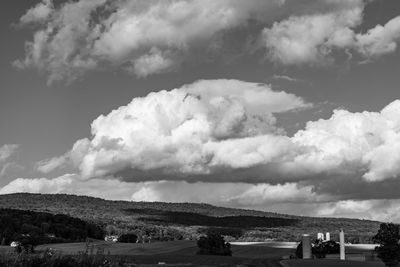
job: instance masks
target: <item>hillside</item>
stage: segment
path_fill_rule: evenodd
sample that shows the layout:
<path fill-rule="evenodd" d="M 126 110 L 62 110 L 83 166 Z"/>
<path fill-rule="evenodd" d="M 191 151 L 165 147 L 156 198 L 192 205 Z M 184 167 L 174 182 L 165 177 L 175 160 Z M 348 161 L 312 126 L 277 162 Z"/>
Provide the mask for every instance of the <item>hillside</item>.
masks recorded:
<path fill-rule="evenodd" d="M 322 218 L 304 217 L 250 210 L 217 207 L 207 204 L 184 203 L 144 202 L 112 201 L 92 197 L 61 194 L 40 194 L 18 193 L 16 194 L 0 195 L 0 208 L 7 208 L 45 212 L 53 214 L 64 214 L 102 225 L 110 233 L 131 232 L 161 240 L 167 240 L 184 238 L 189 239 L 196 238 L 209 227 L 218 228 L 232 234 L 226 234 L 244 241 L 263 241 L 267 239 L 273 239 L 287 241 L 298 241 L 302 233 L 309 233 L 315 235 L 319 232 L 331 232 L 331 236 L 335 239 L 339 230 L 344 228 L 347 240 L 354 243 L 361 242 L 369 242 L 371 238 L 377 231 L 379 227 L 379 222 L 366 220 L 335 218 Z"/>
<path fill-rule="evenodd" d="M 22 243 L 36 244 L 55 243 L 83 241 L 87 238 L 103 238 L 104 234 L 104 230 L 100 227 L 94 224 L 85 222 L 86 221 L 61 214 L 54 215 L 49 213 L 24 210 L 10 209 L 6 209 L 0 208 L 0 235 L 1 245 L 8 245 L 13 241 L 19 241 Z"/>

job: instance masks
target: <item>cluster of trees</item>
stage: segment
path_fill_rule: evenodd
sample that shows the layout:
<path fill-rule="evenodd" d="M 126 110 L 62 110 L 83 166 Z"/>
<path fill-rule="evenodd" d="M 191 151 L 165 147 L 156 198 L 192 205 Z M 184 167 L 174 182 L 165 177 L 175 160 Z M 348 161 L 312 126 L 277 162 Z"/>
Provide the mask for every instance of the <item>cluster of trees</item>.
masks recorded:
<path fill-rule="evenodd" d="M 323 241 L 319 239 L 316 239 L 312 244 L 311 253 L 317 258 L 325 258 L 327 254 L 339 254 L 340 252 L 340 245 L 336 242 L 331 240 L 329 241 Z M 302 258 L 303 256 L 302 246 L 302 242 L 300 242 L 296 249 L 295 253 L 298 258 Z"/>
<path fill-rule="evenodd" d="M 122 236 L 127 234 L 131 235 L 135 235 L 140 243 L 142 239 L 156 241 L 169 241 L 186 239 L 190 239 L 191 235 L 187 235 L 184 229 L 177 227 L 162 226 L 147 224 L 149 225 L 141 224 L 137 224 L 135 225 L 118 225 L 107 225 L 105 229 L 109 235 L 115 235 Z"/>
<path fill-rule="evenodd" d="M 197 245 L 199 249 L 197 253 L 197 254 L 202 255 L 215 255 L 228 256 L 232 256 L 231 246 L 230 243 L 226 242 L 220 233 L 215 231 L 209 231 L 206 236 L 201 236 L 198 241 Z"/>
<path fill-rule="evenodd" d="M 378 232 L 372 237 L 372 241 L 380 246 L 375 247 L 375 251 L 380 259 L 384 262 L 387 267 L 396 267 L 400 266 L 400 225 L 391 223 L 381 223 Z M 312 253 L 315 257 L 320 258 L 324 258 L 328 254 L 336 254 L 340 253 L 340 245 L 333 241 L 328 241 L 324 242 L 320 240 L 316 240 L 312 245 Z M 302 258 L 302 243 L 300 242 L 296 249 L 295 253 L 298 258 Z"/>
<path fill-rule="evenodd" d="M 377 253 L 379 258 L 384 262 L 386 266 L 391 267 L 398 267 L 400 259 L 400 226 L 396 224 L 390 223 L 382 223 L 378 232 L 373 238 L 373 241 L 381 246 L 376 247 L 375 250 Z"/>
<path fill-rule="evenodd" d="M 104 237 L 104 230 L 99 226 L 95 224 L 86 222 L 80 219 L 60 214 L 55 215 L 47 213 L 23 210 L 5 209 L 0 209 L 0 240 L 2 245 L 8 245 L 13 241 L 18 241 L 21 243 L 28 243 L 34 246 L 39 244 L 48 243 L 61 242 L 82 241 L 89 237 L 90 238 L 101 239 Z"/>
<path fill-rule="evenodd" d="M 118 242 L 125 243 L 136 243 L 138 239 L 138 236 L 132 233 L 126 233 L 128 234 L 124 234 L 120 236 L 119 235 Z"/>
<path fill-rule="evenodd" d="M 56 267 L 94 267 L 92 266 L 110 267 L 131 266 L 124 257 L 106 255 L 100 251 L 90 254 L 87 252 L 83 252 L 76 255 L 63 255 L 59 253 L 55 253 L 52 251 L 48 250 L 44 252 L 39 254 L 27 254 L 29 253 L 16 254 L 12 253 L 2 254 L 0 258 L 0 267 L 47 267 L 51 266 Z"/>

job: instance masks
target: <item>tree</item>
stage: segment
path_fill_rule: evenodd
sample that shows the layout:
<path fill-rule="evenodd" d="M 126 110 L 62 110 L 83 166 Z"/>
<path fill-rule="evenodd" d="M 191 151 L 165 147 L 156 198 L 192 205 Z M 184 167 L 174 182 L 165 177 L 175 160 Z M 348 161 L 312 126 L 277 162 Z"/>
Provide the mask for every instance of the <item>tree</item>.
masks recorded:
<path fill-rule="evenodd" d="M 207 236 L 201 236 L 197 243 L 199 250 L 196 254 L 211 255 L 217 255 L 230 256 L 232 255 L 230 243 L 226 242 L 223 238 L 220 233 L 212 231 L 207 232 Z"/>
<path fill-rule="evenodd" d="M 400 229 L 399 225 L 391 223 L 382 223 L 378 232 L 373 238 L 373 242 L 380 244 L 380 246 L 375 248 L 379 258 L 384 262 L 386 266 L 391 267 L 399 266 L 400 256 L 400 247 L 399 243 L 400 239 Z"/>
<path fill-rule="evenodd" d="M 340 245 L 334 241 L 330 240 L 331 241 L 322 241 L 318 239 L 313 243 L 312 244 L 312 254 L 317 258 L 325 258 L 327 253 L 328 254 L 336 254 L 340 253 Z M 301 258 L 303 257 L 302 246 L 302 242 L 300 242 L 297 247 L 295 253 L 296 257 Z"/>
<path fill-rule="evenodd" d="M 136 235 L 132 233 L 122 234 L 118 239 L 118 242 L 125 243 L 136 243 L 137 239 L 138 239 Z"/>
<path fill-rule="evenodd" d="M 340 245 L 334 241 L 330 240 L 331 241 L 326 241 L 316 240 L 313 247 L 312 248 L 312 254 L 316 256 L 318 258 L 325 258 L 326 256 L 326 254 L 339 254 L 340 252 Z"/>

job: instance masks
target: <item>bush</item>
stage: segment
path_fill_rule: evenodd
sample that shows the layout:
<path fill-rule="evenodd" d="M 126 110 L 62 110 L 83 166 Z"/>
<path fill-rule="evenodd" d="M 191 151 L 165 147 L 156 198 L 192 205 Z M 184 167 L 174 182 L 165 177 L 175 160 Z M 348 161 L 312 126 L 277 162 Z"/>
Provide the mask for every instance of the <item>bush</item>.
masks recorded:
<path fill-rule="evenodd" d="M 226 242 L 223 238 L 220 233 L 211 231 L 207 233 L 207 236 L 201 236 L 197 243 L 199 250 L 196 254 L 207 255 L 214 255 L 231 256 L 232 254 L 231 247 L 230 243 Z"/>
<path fill-rule="evenodd" d="M 81 253 L 77 256 L 63 255 L 51 253 L 47 252 L 40 254 L 5 254 L 0 256 L 0 267 L 50 267 L 48 266 L 56 267 L 92 267 L 96 266 L 107 267 L 117 267 L 124 266 L 125 262 L 123 258 L 119 257 L 110 257 L 100 253 L 92 254 L 85 253 Z"/>
<path fill-rule="evenodd" d="M 138 238 L 137 235 L 136 235 L 132 233 L 127 233 L 129 234 L 125 234 L 121 235 L 118 239 L 118 242 L 125 243 L 136 243 Z"/>
<path fill-rule="evenodd" d="M 325 258 L 326 254 L 336 254 L 340 253 L 340 245 L 337 243 L 331 240 L 330 241 L 326 241 L 316 240 L 315 242 L 311 244 L 312 248 L 312 254 L 317 258 Z M 295 253 L 296 257 L 301 258 L 303 257 L 302 246 L 302 242 L 300 242 L 296 249 Z"/>
<path fill-rule="evenodd" d="M 325 258 L 326 254 L 336 254 L 340 253 L 340 245 L 337 243 L 331 240 L 332 241 L 326 241 L 316 240 L 313 247 L 312 248 L 312 254 L 316 256 L 318 258 Z"/>
<path fill-rule="evenodd" d="M 84 240 L 88 237 L 98 239 L 102 239 L 104 235 L 104 230 L 99 226 L 95 224 L 86 222 L 80 219 L 60 214 L 55 215 L 43 212 L 37 212 L 25 210 L 4 209 L 0 209 L 0 239 L 3 244 L 8 245 L 13 241 L 19 241 L 23 243 L 25 239 L 30 239 L 29 242 L 33 245 L 48 243 L 59 241 L 80 241 Z"/>
<path fill-rule="evenodd" d="M 297 247 L 295 253 L 296 257 L 301 259 L 303 258 L 302 243 L 303 242 L 300 242 Z"/>
<path fill-rule="evenodd" d="M 400 258 L 400 243 L 399 245 L 400 237 L 400 226 L 396 224 L 390 223 L 382 223 L 378 232 L 373 238 L 373 241 L 380 244 L 380 246 L 375 248 L 379 258 L 384 262 L 386 266 L 398 266 Z"/>

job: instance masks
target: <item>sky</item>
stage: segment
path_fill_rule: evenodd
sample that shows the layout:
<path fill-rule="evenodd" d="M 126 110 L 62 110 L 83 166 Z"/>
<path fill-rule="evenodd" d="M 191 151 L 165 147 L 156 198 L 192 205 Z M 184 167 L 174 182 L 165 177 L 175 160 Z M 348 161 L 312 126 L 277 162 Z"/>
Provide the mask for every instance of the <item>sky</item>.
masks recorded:
<path fill-rule="evenodd" d="M 5 0 L 0 16 L 2 39 L 0 46 L 0 194 L 18 192 L 79 194 L 116 200 L 186 202 L 203 202 L 226 207 L 245 208 L 308 216 L 348 217 L 400 222 L 400 50 L 400 4 L 398 0 L 170 0 L 112 0 L 27 0 L 21 1 Z"/>

